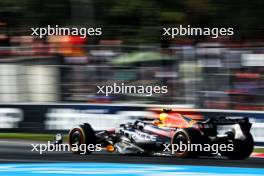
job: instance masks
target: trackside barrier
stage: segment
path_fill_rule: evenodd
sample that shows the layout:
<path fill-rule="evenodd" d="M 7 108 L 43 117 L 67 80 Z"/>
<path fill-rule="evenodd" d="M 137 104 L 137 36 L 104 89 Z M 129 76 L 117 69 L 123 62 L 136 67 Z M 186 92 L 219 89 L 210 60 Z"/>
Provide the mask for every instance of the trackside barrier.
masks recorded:
<path fill-rule="evenodd" d="M 52 103 L 48 104 L 24 103 L 15 103 L 11 104 L 0 104 L 0 132 L 25 132 L 44 133 L 67 132 L 69 129 L 82 123 L 90 123 L 96 130 L 100 130 L 119 126 L 122 123 L 132 122 L 141 117 L 154 117 L 157 112 L 164 106 L 160 105 L 145 105 L 123 104 L 113 104 L 109 105 L 103 104 L 68 104 Z M 264 112 L 260 111 L 249 111 L 227 110 L 205 109 L 191 109 L 190 106 L 180 105 L 171 105 L 176 112 L 191 116 L 197 116 L 207 118 L 221 116 L 244 117 L 249 117 L 253 124 L 251 133 L 252 132 L 256 144 L 260 145 L 264 144 Z"/>

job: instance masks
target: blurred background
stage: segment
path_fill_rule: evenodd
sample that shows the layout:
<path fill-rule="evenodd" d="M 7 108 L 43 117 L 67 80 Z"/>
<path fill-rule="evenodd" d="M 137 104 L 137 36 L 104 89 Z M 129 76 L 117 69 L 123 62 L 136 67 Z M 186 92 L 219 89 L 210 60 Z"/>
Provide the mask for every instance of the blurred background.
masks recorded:
<path fill-rule="evenodd" d="M 175 1 L 169 0 L 160 1 L 156 0 L 125 0 L 121 1 L 107 0 L 22 0 L 0 0 L 0 103 L 51 102 L 106 103 L 121 103 L 125 102 L 147 104 L 177 104 L 195 108 L 253 110 L 264 110 L 264 104 L 264 76 L 264 37 L 263 33 L 264 27 L 264 2 L 260 0 L 249 1 L 245 0 L 179 0 Z M 154 95 L 150 97 L 135 94 L 131 95 L 112 95 L 107 97 L 97 94 L 97 85 L 111 85 L 115 82 L 130 85 L 168 85 L 168 94 Z M 213 38 L 200 36 L 188 36 L 171 39 L 162 35 L 162 27 L 176 27 L 180 25 L 190 25 L 194 27 L 230 27 L 234 28 L 234 36 Z M 102 27 L 103 36 L 92 36 L 82 40 L 77 36 L 50 36 L 42 39 L 30 36 L 32 27 L 45 27 L 49 25 L 58 25 L 62 27 Z"/>
<path fill-rule="evenodd" d="M 149 0 L 44 0 L 0 0 L 0 133 L 0 139 L 7 138 L 38 140 L 52 140 L 56 132 L 66 133 L 71 128 L 83 123 L 89 123 L 97 130 L 116 127 L 123 123 L 147 116 L 157 117 L 157 108 L 171 105 L 175 111 L 191 117 L 197 116 L 207 118 L 222 116 L 240 116 L 249 117 L 253 124 L 251 132 L 257 145 L 264 145 L 264 118 L 264 34 L 264 1 L 260 0 Z M 155 94 L 148 96 L 137 94 L 116 95 L 105 96 L 97 93 L 97 86 L 104 85 L 113 85 L 113 83 L 137 86 L 168 86 L 168 94 Z M 78 36 L 48 36 L 41 39 L 35 36 L 31 36 L 32 28 L 48 27 L 48 25 L 61 27 L 102 28 L 102 36 L 89 36 L 83 39 Z M 172 38 L 163 35 L 163 28 L 178 27 L 179 25 L 203 28 L 234 28 L 234 36 L 220 36 L 214 39 L 210 36 L 184 36 Z"/>

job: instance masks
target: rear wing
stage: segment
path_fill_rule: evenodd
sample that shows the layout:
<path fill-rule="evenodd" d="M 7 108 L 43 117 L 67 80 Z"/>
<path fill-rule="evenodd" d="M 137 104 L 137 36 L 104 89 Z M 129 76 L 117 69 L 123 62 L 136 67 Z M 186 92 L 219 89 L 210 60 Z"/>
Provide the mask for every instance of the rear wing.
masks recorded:
<path fill-rule="evenodd" d="M 205 123 L 220 124 L 233 124 L 250 123 L 249 120 L 249 118 L 245 117 L 238 117 L 224 116 L 220 116 L 218 117 L 210 118 L 207 120 L 202 122 Z"/>

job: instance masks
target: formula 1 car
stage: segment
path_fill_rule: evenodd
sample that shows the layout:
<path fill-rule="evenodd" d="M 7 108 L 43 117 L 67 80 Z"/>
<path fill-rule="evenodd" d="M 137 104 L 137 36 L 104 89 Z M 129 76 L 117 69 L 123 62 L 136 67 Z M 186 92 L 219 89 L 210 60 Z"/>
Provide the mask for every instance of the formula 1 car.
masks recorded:
<path fill-rule="evenodd" d="M 244 159 L 250 156 L 253 150 L 254 144 L 253 138 L 250 132 L 251 124 L 248 118 L 242 117 L 221 117 L 206 119 L 196 120 L 177 113 L 172 113 L 162 122 L 159 120 L 139 119 L 132 123 L 122 124 L 118 128 L 109 130 L 98 131 L 94 131 L 90 124 L 85 123 L 75 128 L 71 129 L 68 135 L 69 145 L 94 144 L 101 144 L 102 148 L 109 152 L 115 152 L 121 154 L 158 155 L 173 155 L 182 158 L 194 158 L 200 156 L 209 156 L 218 155 L 225 156 L 230 159 Z M 191 144 L 200 145 L 208 144 L 209 145 L 219 145 L 223 144 L 232 146 L 232 150 L 222 150 L 215 154 L 212 150 L 202 151 L 197 151 L 186 149 L 182 150 L 180 147 L 176 149 L 170 146 L 181 145 L 184 144 L 186 146 Z M 79 153 L 79 151 L 75 151 L 74 153 Z M 90 154 L 91 150 L 86 152 Z M 166 146 L 168 150 L 164 150 Z"/>

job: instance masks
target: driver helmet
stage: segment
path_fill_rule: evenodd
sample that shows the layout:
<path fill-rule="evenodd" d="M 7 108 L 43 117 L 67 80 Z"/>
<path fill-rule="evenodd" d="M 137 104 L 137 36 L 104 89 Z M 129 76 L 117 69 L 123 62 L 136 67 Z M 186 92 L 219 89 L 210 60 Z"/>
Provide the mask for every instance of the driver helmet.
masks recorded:
<path fill-rule="evenodd" d="M 172 111 L 172 109 L 170 108 L 163 108 L 162 111 L 164 113 L 168 113 Z"/>
<path fill-rule="evenodd" d="M 172 111 L 172 109 L 170 108 L 164 108 L 163 107 L 162 112 L 159 116 L 159 120 L 163 123 L 165 122 L 166 118 L 168 118 L 168 113 Z"/>

